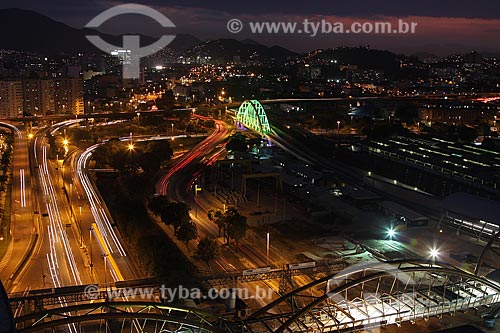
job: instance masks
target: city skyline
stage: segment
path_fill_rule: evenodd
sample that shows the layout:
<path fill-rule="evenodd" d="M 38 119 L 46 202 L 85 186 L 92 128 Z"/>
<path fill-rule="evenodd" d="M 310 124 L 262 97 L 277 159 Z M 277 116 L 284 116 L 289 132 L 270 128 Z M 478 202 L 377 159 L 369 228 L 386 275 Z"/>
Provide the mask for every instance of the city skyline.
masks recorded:
<path fill-rule="evenodd" d="M 137 2 L 157 9 L 172 20 L 176 27 L 167 31 L 176 34 L 190 34 L 203 40 L 220 38 L 253 39 L 268 46 L 279 45 L 296 52 L 306 52 L 311 50 L 347 46 L 369 45 L 373 48 L 385 49 L 408 54 L 420 52 L 431 52 L 441 56 L 453 53 L 462 53 L 474 49 L 480 52 L 500 52 L 500 48 L 492 42 L 500 38 L 500 14 L 500 4 L 484 1 L 476 2 L 474 8 L 470 8 L 465 4 L 457 4 L 446 0 L 436 4 L 428 1 L 415 5 L 390 1 L 375 5 L 366 1 L 355 7 L 342 3 L 333 5 L 329 2 L 318 2 L 315 6 L 301 5 L 288 6 L 280 1 L 271 4 L 256 2 L 250 4 L 225 2 L 205 3 L 198 1 L 190 1 L 179 4 L 169 1 L 157 1 L 151 0 Z M 371 22 L 375 20 L 396 21 L 400 18 L 419 23 L 415 33 L 395 36 L 367 34 L 324 34 L 313 37 L 297 34 L 253 34 L 248 27 L 238 34 L 233 34 L 227 31 L 226 22 L 233 18 L 237 18 L 245 23 L 258 21 L 301 22 L 305 19 L 316 21 L 323 19 L 332 22 L 342 22 L 347 25 L 354 21 Z M 102 11 L 116 5 L 116 2 L 95 0 L 83 4 L 77 1 L 43 3 L 28 0 L 20 1 L 3 1 L 0 8 L 18 8 L 36 11 L 73 27 L 82 28 L 94 17 Z M 161 35 L 165 30 L 159 28 L 158 24 L 147 18 L 127 16 L 118 17 L 103 25 L 101 31 L 106 33 L 121 34 L 128 32 L 138 32 L 153 36 Z"/>
<path fill-rule="evenodd" d="M 108 0 L 36 2 L 32 0 L 3 0 L 0 10 L 0 333 L 77 332 L 141 333 L 145 332 L 270 333 L 374 332 L 465 333 L 500 332 L 495 323 L 500 316 L 500 51 L 494 42 L 500 37 L 500 5 L 479 0 L 473 5 L 448 1 L 408 3 L 394 1 L 339 3 L 233 2 L 174 1 L 147 0 L 135 5 Z"/>

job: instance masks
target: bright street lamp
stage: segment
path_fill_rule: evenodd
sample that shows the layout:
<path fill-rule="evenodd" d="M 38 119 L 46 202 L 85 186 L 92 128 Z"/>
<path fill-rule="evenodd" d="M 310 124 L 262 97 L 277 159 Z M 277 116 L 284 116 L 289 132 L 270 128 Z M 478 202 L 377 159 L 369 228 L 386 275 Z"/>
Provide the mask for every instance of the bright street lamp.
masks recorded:
<path fill-rule="evenodd" d="M 395 237 L 396 233 L 394 229 L 391 227 L 390 227 L 387 232 L 387 234 L 391 241 L 392 239 L 393 241 L 393 237 Z"/>
<path fill-rule="evenodd" d="M 433 261 L 438 257 L 439 257 L 440 253 L 438 249 L 436 248 L 432 248 L 429 252 L 429 254 Z"/>
<path fill-rule="evenodd" d="M 68 139 L 64 139 L 63 141 L 63 145 L 67 146 L 69 143 Z"/>
<path fill-rule="evenodd" d="M 135 150 L 134 149 L 135 147 L 134 146 L 132 136 L 133 138 L 133 135 L 131 131 L 130 134 L 129 142 L 128 147 L 127 145 L 129 151 Z"/>

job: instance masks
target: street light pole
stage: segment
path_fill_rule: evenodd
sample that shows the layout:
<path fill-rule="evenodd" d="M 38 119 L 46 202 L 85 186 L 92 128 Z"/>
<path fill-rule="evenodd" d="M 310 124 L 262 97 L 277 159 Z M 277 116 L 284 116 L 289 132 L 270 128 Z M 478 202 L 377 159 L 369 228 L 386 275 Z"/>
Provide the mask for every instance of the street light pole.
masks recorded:
<path fill-rule="evenodd" d="M 94 228 L 90 227 L 89 237 L 90 253 L 90 272 L 91 276 L 93 272 L 93 260 L 92 243 L 92 233 L 93 229 Z"/>
<path fill-rule="evenodd" d="M 269 265 L 269 252 L 270 240 L 270 236 L 269 232 L 267 232 L 266 243 L 266 265 Z"/>
<path fill-rule="evenodd" d="M 79 206 L 79 218 L 78 225 L 80 233 L 80 245 L 82 249 L 83 247 L 83 240 L 82 223 L 82 206 Z"/>
<path fill-rule="evenodd" d="M 337 122 L 337 132 L 338 142 L 338 146 L 340 146 L 340 123 L 342 122 L 338 121 Z"/>
<path fill-rule="evenodd" d="M 73 185 L 74 184 L 70 183 L 70 187 L 69 200 L 70 208 L 71 216 L 74 217 L 73 212 L 72 205 L 73 197 L 72 199 L 73 190 L 72 192 Z"/>
<path fill-rule="evenodd" d="M 106 260 L 109 254 L 105 254 L 103 255 L 104 263 L 104 281 L 105 289 L 107 292 L 107 264 Z"/>
<path fill-rule="evenodd" d="M 195 193 L 195 217 L 197 217 L 198 213 L 198 207 L 197 196 L 198 196 L 197 192 L 201 190 L 201 187 L 200 189 L 196 183 L 195 185 L 195 189 L 194 187 Z"/>

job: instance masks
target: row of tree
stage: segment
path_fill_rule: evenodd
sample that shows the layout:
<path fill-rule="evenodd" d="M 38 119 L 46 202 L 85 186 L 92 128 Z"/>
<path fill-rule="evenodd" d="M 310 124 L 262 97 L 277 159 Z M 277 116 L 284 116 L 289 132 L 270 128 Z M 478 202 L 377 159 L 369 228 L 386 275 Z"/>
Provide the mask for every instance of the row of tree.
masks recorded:
<path fill-rule="evenodd" d="M 171 202 L 164 196 L 157 196 L 150 200 L 149 207 L 153 213 L 161 218 L 162 222 L 173 227 L 175 237 L 186 244 L 188 248 L 189 241 L 197 239 L 198 235 L 197 225 L 191 220 L 189 213 L 191 209 L 188 204 L 181 202 Z"/>
<path fill-rule="evenodd" d="M 208 211 L 208 216 L 209 220 L 213 222 L 218 226 L 219 230 L 219 236 L 220 238 L 222 233 L 227 244 L 229 244 L 231 239 L 234 239 L 237 246 L 241 239 L 245 236 L 248 228 L 247 218 L 239 213 L 235 208 L 230 208 L 225 211 L 219 209 L 213 210 Z"/>
<path fill-rule="evenodd" d="M 158 196 L 153 198 L 149 202 L 149 208 L 153 213 L 161 218 L 162 222 L 173 227 L 174 236 L 185 243 L 188 248 L 189 241 L 197 239 L 198 235 L 197 226 L 191 219 L 189 214 L 190 208 L 188 204 L 181 202 L 169 201 L 166 196 Z M 225 211 L 219 210 L 210 210 L 207 217 L 219 227 L 219 238 L 222 234 L 227 245 L 232 239 L 238 244 L 241 239 L 245 236 L 248 226 L 246 217 L 242 215 L 234 208 L 230 208 Z M 208 237 L 204 237 L 199 242 L 195 254 L 210 267 L 210 262 L 220 257 L 221 250 L 219 242 L 215 239 Z"/>
<path fill-rule="evenodd" d="M 6 186 L 8 179 L 8 172 L 11 162 L 12 158 L 13 138 L 11 134 L 5 136 L 4 144 L 1 155 L 0 162 L 0 172 L 1 170 L 0 179 L 0 192 L 6 192 Z"/>
<path fill-rule="evenodd" d="M 128 142 L 124 142 L 117 139 L 112 139 L 107 142 L 96 149 L 92 157 L 100 167 L 109 166 L 122 172 L 129 174 L 135 174 L 143 172 L 149 175 L 154 175 L 162 166 L 166 162 L 173 156 L 173 153 L 168 140 L 154 141 L 144 144 L 136 144 Z"/>

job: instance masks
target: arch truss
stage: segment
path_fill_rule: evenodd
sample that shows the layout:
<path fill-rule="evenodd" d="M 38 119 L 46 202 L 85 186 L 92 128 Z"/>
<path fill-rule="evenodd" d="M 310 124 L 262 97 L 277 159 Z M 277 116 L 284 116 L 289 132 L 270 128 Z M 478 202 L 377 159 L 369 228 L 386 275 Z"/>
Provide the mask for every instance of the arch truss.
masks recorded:
<path fill-rule="evenodd" d="M 264 135 L 269 134 L 271 130 L 267 115 L 266 114 L 264 108 L 260 102 L 256 100 L 247 100 L 242 103 L 237 113 L 237 122 L 242 125 L 248 128 L 258 132 Z"/>
<path fill-rule="evenodd" d="M 475 275 L 446 264 L 423 261 L 396 261 L 387 263 L 367 264 L 351 266 L 339 274 L 327 276 L 295 290 L 285 295 L 251 315 L 244 323 L 247 329 L 254 332 L 309 332 L 354 331 L 409 321 L 413 322 L 417 320 L 489 305 L 500 302 L 500 285 L 490 280 Z"/>
<path fill-rule="evenodd" d="M 226 331 L 223 320 L 197 309 L 175 307 L 160 303 L 123 301 L 117 302 L 103 302 L 80 304 L 51 309 L 33 313 L 15 318 L 18 333 L 43 332 L 47 329 L 57 330 L 70 327 L 71 332 L 173 332 L 195 332 L 206 333 Z"/>

